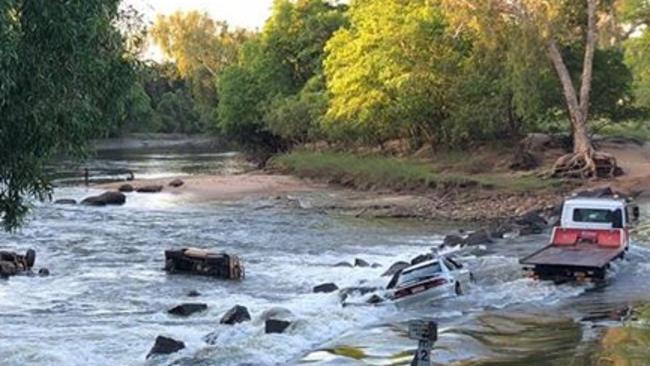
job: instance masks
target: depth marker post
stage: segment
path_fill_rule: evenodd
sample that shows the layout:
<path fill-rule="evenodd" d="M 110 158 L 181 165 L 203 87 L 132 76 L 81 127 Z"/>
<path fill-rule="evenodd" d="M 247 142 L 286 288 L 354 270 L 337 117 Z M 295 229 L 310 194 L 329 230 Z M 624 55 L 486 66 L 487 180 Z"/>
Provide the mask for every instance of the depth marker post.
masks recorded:
<path fill-rule="evenodd" d="M 418 341 L 418 348 L 411 363 L 411 366 L 432 366 L 431 356 L 431 352 L 434 342 L 437 341 L 437 324 L 435 321 L 425 320 L 415 320 L 408 323 L 408 337 Z"/>

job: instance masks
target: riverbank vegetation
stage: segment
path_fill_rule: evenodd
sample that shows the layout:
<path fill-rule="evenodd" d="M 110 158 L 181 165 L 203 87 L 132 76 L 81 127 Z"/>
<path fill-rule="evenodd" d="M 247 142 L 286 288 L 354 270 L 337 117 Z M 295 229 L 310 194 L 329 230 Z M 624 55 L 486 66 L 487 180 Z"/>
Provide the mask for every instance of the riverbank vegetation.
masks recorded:
<path fill-rule="evenodd" d="M 138 13 L 116 1 L 67 7 L 50 3 L 51 11 L 35 14 L 32 3 L 21 0 L 0 0 L 0 81 L 1 138 L 7 154 L 2 154 L 1 211 L 10 227 L 25 210 L 22 198 L 31 192 L 41 196 L 49 190 L 40 165 L 55 151 L 79 152 L 88 137 L 116 136 L 134 132 L 213 133 L 235 143 L 264 161 L 273 155 L 290 152 L 309 144 L 336 145 L 339 151 L 351 153 L 360 145 L 389 157 L 394 154 L 383 147 L 394 140 L 405 141 L 411 154 L 428 147 L 435 152 L 454 150 L 475 152 L 483 146 L 506 145 L 514 155 L 522 155 L 518 141 L 532 132 L 557 133 L 571 136 L 574 141 L 550 172 L 557 176 L 579 177 L 608 176 L 620 173 L 613 158 L 597 150 L 590 140 L 593 132 L 647 139 L 650 104 L 650 27 L 650 6 L 646 0 L 517 1 L 487 0 L 464 2 L 449 0 L 375 0 L 340 2 L 321 0 L 274 0 L 270 18 L 260 30 L 239 29 L 196 10 L 158 16 L 150 27 Z M 163 52 L 165 62 L 143 61 L 148 39 Z M 49 22 L 51 13 L 70 22 Z M 286 159 L 293 161 L 307 155 L 295 154 Z"/>
<path fill-rule="evenodd" d="M 535 191 L 539 193 L 552 192 L 561 186 L 561 181 L 554 179 L 544 179 L 532 174 L 511 172 L 504 164 L 505 162 L 492 159 L 499 153 L 486 153 L 471 157 L 455 152 L 438 153 L 434 161 L 409 157 L 389 157 L 374 155 L 363 155 L 343 152 L 303 151 L 295 151 L 288 154 L 280 155 L 270 161 L 270 168 L 302 177 L 341 185 L 363 190 L 378 190 L 387 189 L 393 191 L 410 193 L 445 192 L 452 190 L 481 190 L 515 193 Z"/>
<path fill-rule="evenodd" d="M 559 160 L 554 172 L 567 176 L 591 176 L 604 171 L 595 168 L 604 164 L 612 167 L 606 175 L 614 174 L 616 161 L 596 151 L 590 141 L 590 120 L 597 120 L 608 129 L 624 129 L 632 123 L 645 125 L 648 117 L 647 38 L 648 4 L 639 0 L 550 2 L 542 0 L 512 3 L 495 0 L 483 0 L 473 4 L 451 1 L 353 1 L 345 5 L 319 0 L 276 0 L 270 17 L 260 32 L 237 31 L 197 13 L 182 13 L 159 18 L 154 28 L 154 39 L 176 63 L 177 69 L 193 85 L 206 85 L 208 89 L 191 91 L 195 100 L 209 95 L 210 127 L 253 151 L 271 154 L 315 141 L 374 146 L 395 139 L 408 139 L 414 152 L 425 145 L 459 149 L 486 142 L 516 141 L 530 132 L 560 132 L 574 135 L 573 152 Z M 172 21 L 182 22 L 189 37 L 169 26 Z M 216 62 L 210 59 L 223 53 L 227 54 Z"/>

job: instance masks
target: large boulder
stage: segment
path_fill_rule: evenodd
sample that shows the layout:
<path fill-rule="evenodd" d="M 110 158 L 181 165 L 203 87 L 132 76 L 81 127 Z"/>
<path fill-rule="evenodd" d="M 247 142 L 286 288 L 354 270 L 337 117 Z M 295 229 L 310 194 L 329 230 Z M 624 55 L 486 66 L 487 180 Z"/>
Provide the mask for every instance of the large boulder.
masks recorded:
<path fill-rule="evenodd" d="M 407 262 L 401 261 L 399 261 L 394 263 L 380 276 L 392 276 L 396 273 L 410 266 L 411 264 Z"/>
<path fill-rule="evenodd" d="M 92 206 L 120 205 L 123 205 L 126 201 L 126 197 L 123 193 L 119 192 L 115 192 L 109 191 L 110 192 L 105 192 L 100 195 L 88 197 L 81 201 L 81 204 Z"/>
<path fill-rule="evenodd" d="M 77 201 L 73 199 L 59 199 L 54 201 L 54 204 L 65 205 L 76 205 L 77 203 Z"/>
<path fill-rule="evenodd" d="M 30 270 L 34 265 L 36 257 L 36 252 L 32 249 L 28 249 L 24 255 L 21 255 L 11 251 L 0 251 L 0 277 L 5 278 Z"/>
<path fill-rule="evenodd" d="M 175 340 L 174 339 L 162 336 L 158 336 L 155 341 L 153 346 L 149 352 L 146 357 L 147 359 L 153 356 L 158 355 L 162 355 L 171 354 L 185 348 L 185 344 L 183 342 Z"/>
<path fill-rule="evenodd" d="M 129 193 L 134 191 L 134 187 L 130 184 L 122 184 L 118 189 L 119 192 Z"/>
<path fill-rule="evenodd" d="M 168 310 L 169 315 L 170 314 L 182 316 L 188 316 L 192 314 L 206 310 L 209 307 L 203 303 L 185 303 L 174 307 Z"/>
<path fill-rule="evenodd" d="M 147 185 L 139 187 L 138 187 L 135 192 L 142 193 L 158 193 L 162 191 L 164 186 L 160 185 Z"/>
<path fill-rule="evenodd" d="M 246 321 L 250 321 L 251 317 L 246 306 L 236 305 L 234 307 L 227 311 L 221 319 L 220 324 L 232 325 Z"/>
<path fill-rule="evenodd" d="M 338 286 L 336 284 L 332 283 L 323 283 L 325 284 L 318 285 L 313 288 L 313 292 L 316 293 L 330 293 L 335 291 L 338 290 Z"/>
<path fill-rule="evenodd" d="M 283 333 L 291 324 L 291 322 L 283 320 L 274 319 L 270 319 L 265 321 L 265 333 L 267 334 L 278 333 Z"/>
<path fill-rule="evenodd" d="M 178 178 L 177 178 L 173 180 L 169 183 L 169 186 L 176 188 L 181 187 L 183 184 L 184 186 L 184 181 Z"/>

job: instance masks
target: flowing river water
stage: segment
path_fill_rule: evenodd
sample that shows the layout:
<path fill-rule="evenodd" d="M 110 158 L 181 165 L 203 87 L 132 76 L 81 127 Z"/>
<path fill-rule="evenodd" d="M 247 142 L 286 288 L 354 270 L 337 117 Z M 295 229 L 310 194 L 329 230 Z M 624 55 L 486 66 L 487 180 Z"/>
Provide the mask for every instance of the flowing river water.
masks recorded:
<path fill-rule="evenodd" d="M 518 258 L 545 244 L 546 235 L 504 239 L 466 258 L 477 280 L 464 294 L 420 309 L 399 310 L 390 306 L 341 306 L 337 293 L 314 294 L 311 287 L 324 282 L 335 282 L 339 287 L 384 284 L 388 279 L 379 275 L 396 260 L 407 260 L 441 242 L 445 234 L 459 229 L 449 224 L 402 220 L 371 220 L 340 217 L 297 208 L 273 199 L 252 199 L 234 202 L 183 203 L 182 196 L 164 194 L 129 194 L 124 207 L 61 206 L 50 203 L 36 203 L 28 222 L 17 234 L 0 233 L 0 248 L 37 250 L 37 266 L 50 268 L 50 277 L 17 276 L 0 282 L 0 366 L 51 365 L 408 365 L 416 343 L 405 336 L 408 319 L 431 318 L 439 321 L 440 337 L 434 348 L 435 364 L 484 365 L 598 365 L 600 335 L 609 327 L 621 325 L 609 315 L 626 306 L 650 301 L 650 249 L 643 228 L 626 259 L 615 266 L 613 276 L 604 286 L 555 285 L 522 278 Z M 110 152 L 101 155 L 90 164 L 126 167 L 135 171 L 137 177 L 156 177 L 209 172 L 228 174 L 237 170 L 233 153 Z M 244 259 L 247 277 L 243 282 L 226 282 L 207 278 L 166 274 L 163 270 L 163 249 L 187 246 L 219 249 L 239 254 Z M 265 311 L 279 306 L 292 312 L 294 323 L 285 334 L 265 334 L 260 316 Z M 184 341 L 187 347 L 174 355 L 144 359 L 158 334 Z M 221 315 L 237 303 L 248 307 L 254 320 L 234 326 L 219 325 Z M 209 310 L 182 319 L 166 313 L 167 309 L 184 302 L 205 302 Z M 57 187 L 54 198 L 81 198 L 101 191 L 80 186 Z M 379 268 L 333 267 L 340 261 L 352 262 L 356 258 L 383 265 Z M 189 290 L 200 291 L 200 298 L 186 297 Z M 642 212 L 650 207 L 643 203 Z"/>

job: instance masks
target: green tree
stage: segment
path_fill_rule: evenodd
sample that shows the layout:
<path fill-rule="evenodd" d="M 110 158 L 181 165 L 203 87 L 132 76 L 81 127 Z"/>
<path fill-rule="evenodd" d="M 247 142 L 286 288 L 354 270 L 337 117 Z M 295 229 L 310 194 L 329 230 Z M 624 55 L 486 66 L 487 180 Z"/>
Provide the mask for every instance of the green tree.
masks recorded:
<path fill-rule="evenodd" d="M 213 20 L 207 13 L 195 11 L 184 12 L 178 11 L 168 16 L 159 14 L 150 32 L 155 43 L 160 47 L 164 54 L 172 60 L 176 66 L 181 77 L 189 82 L 193 97 L 196 101 L 204 120 L 209 120 L 218 101 L 215 83 L 216 78 L 227 66 L 237 63 L 240 45 L 250 37 L 250 33 L 242 29 L 236 29 L 232 30 L 226 22 Z"/>
<path fill-rule="evenodd" d="M 3 151 L 0 155 L 0 215 L 5 229 L 17 227 L 28 210 L 27 197 L 46 198 L 51 189 L 42 169 L 53 154 L 61 152 L 82 153 L 84 144 L 88 136 L 102 134 L 121 117 L 113 112 L 123 108 L 124 97 L 134 81 L 130 56 L 125 50 L 125 37 L 113 26 L 119 17 L 117 0 L 56 1 L 36 0 L 0 0 L 0 106 L 0 146 Z"/>
<path fill-rule="evenodd" d="M 441 141 L 445 136 L 445 122 L 449 115 L 448 107 L 450 95 L 449 90 L 469 49 L 466 41 L 461 37 L 455 37 L 447 27 L 447 22 L 441 8 L 426 0 L 405 2 L 397 0 L 385 1 L 370 0 L 352 2 L 349 9 L 350 26 L 336 33 L 326 45 L 325 71 L 328 89 L 331 96 L 327 127 L 336 130 L 342 126 L 372 140 L 381 141 L 390 137 L 409 136 L 433 143 Z"/>
<path fill-rule="evenodd" d="M 250 147 L 256 145 L 270 151 L 285 148 L 289 142 L 296 141 L 296 136 L 287 136 L 285 127 L 278 123 L 278 118 L 288 118 L 287 113 L 301 113 L 301 117 L 291 115 L 291 120 L 296 123 L 303 117 L 309 116 L 311 120 L 302 120 L 304 126 L 297 129 L 303 131 L 314 125 L 313 115 L 303 113 L 306 99 L 314 99 L 308 95 L 312 90 L 301 96 L 297 96 L 311 78 L 319 78 L 324 51 L 324 45 L 331 35 L 345 23 L 345 6 L 334 6 L 323 0 L 299 0 L 295 2 L 284 0 L 275 0 L 273 7 L 273 11 L 261 34 L 246 43 L 242 48 L 239 64 L 226 69 L 218 79 L 218 91 L 220 99 L 217 111 L 220 131 L 242 144 Z M 322 89 L 316 93 L 324 93 L 324 85 L 317 83 Z"/>

